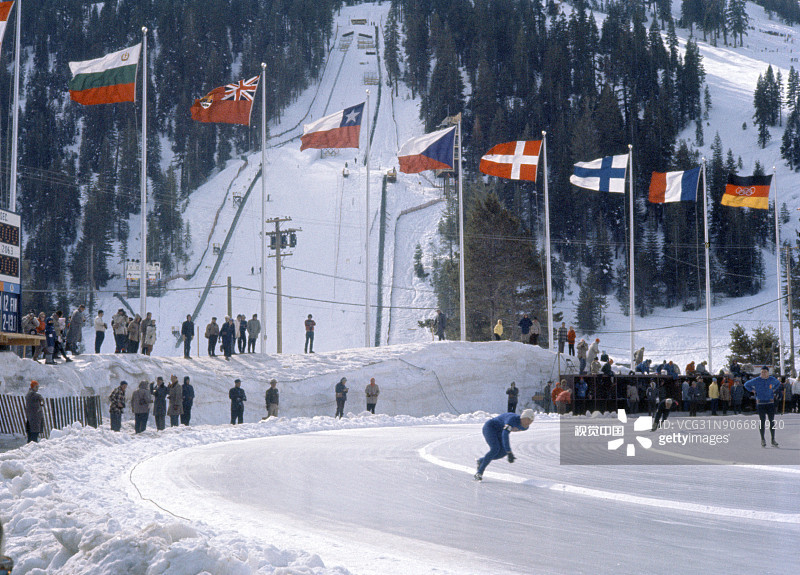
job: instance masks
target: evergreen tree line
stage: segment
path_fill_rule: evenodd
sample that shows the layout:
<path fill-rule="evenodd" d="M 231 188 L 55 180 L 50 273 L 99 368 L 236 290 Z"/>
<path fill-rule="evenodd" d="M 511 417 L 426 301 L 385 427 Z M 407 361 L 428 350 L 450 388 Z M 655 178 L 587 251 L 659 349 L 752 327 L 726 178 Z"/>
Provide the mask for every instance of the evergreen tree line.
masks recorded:
<path fill-rule="evenodd" d="M 508 321 L 524 312 L 543 313 L 543 185 L 483 178 L 476 170 L 481 156 L 494 144 L 515 139 L 541 139 L 541 130 L 547 132 L 554 294 L 563 298 L 570 276 L 581 289 L 573 298 L 578 326 L 587 333 L 599 329 L 607 297 L 616 295 L 628 314 L 627 265 L 628 230 L 634 227 L 636 242 L 636 312 L 644 316 L 660 305 L 694 308 L 704 303 L 703 203 L 655 205 L 646 201 L 651 173 L 693 168 L 701 162 L 695 146 L 704 146 L 704 126 L 712 106 L 699 49 L 691 37 L 682 56 L 668 3 L 606 2 L 602 7 L 608 14 L 599 29 L 588 2 L 579 0 L 568 17 L 553 2 L 488 0 L 394 0 L 385 27 L 387 68 L 394 87 L 401 79 L 422 99 L 421 116 L 428 130 L 435 129 L 445 116 L 463 111 L 466 221 L 466 276 L 485 277 L 493 260 L 478 258 L 472 267 L 475 232 L 487 243 L 502 235 L 507 251 L 516 252 L 524 244 L 535 249 L 531 257 L 526 252 L 508 269 L 515 270 L 512 293 L 526 293 L 535 300 L 533 304 L 509 296 L 500 308 L 467 287 L 468 337 L 487 340 L 496 317 L 473 322 L 471 315 L 495 313 Z M 718 205 L 729 173 L 742 171 L 744 164 L 729 151 L 726 156 L 717 134 L 708 168 L 714 293 L 737 297 L 758 292 L 763 280 L 762 248 L 769 245 L 768 213 Z M 628 222 L 627 203 L 620 196 L 581 190 L 568 183 L 575 162 L 628 152 L 628 143 L 634 148 L 635 222 Z M 457 277 L 457 237 L 453 210 L 448 210 L 441 227 L 432 276 L 441 308 L 454 317 L 447 327 L 458 332 Z M 498 226 L 494 234 L 471 229 L 472 211 L 494 209 L 493 194 L 517 227 Z M 692 141 L 678 140 L 678 133 L 690 126 L 695 129 Z M 467 96 L 463 79 L 473 88 Z"/>
<path fill-rule="evenodd" d="M 332 17 L 342 0 L 110 0 L 100 3 L 45 0 L 23 12 L 21 41 L 23 46 L 19 143 L 19 189 L 17 210 L 21 212 L 25 237 L 24 306 L 37 309 L 69 306 L 70 288 L 100 287 L 121 270 L 124 257 L 138 257 L 138 247 L 128 246 L 129 216 L 140 212 L 140 102 L 85 107 L 70 101 L 67 86 L 71 76 L 67 62 L 93 59 L 142 41 L 141 26 L 148 27 L 148 215 L 148 260 L 160 261 L 165 274 L 175 273 L 186 260 L 190 229 L 181 212 L 189 195 L 227 160 L 260 145 L 261 97 L 256 98 L 250 127 L 196 123 L 190 119 L 192 102 L 217 86 L 259 75 L 264 61 L 267 69 L 267 117 L 274 118 L 319 74 L 332 32 Z M 0 75 L 0 101 L 11 103 L 15 15 L 12 11 L 1 62 L 6 73 Z M 9 145 L 2 146 L 3 170 L 2 203 L 7 206 Z M 10 105 L 0 118 L 4 133 L 10 135 Z M 141 61 L 136 95 L 141 94 Z"/>

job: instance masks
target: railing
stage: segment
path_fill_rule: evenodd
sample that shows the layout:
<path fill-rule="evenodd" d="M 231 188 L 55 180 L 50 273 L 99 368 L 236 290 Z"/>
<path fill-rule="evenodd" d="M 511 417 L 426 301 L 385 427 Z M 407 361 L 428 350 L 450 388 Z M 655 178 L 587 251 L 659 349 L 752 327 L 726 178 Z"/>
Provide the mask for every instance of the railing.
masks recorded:
<path fill-rule="evenodd" d="M 50 430 L 63 428 L 76 422 L 97 428 L 102 422 L 101 404 L 99 396 L 81 396 L 72 397 L 44 398 L 44 417 L 45 423 L 42 437 L 48 437 Z M 0 434 L 11 434 L 22 435 L 26 434 L 25 423 L 25 396 L 11 395 L 0 395 Z"/>

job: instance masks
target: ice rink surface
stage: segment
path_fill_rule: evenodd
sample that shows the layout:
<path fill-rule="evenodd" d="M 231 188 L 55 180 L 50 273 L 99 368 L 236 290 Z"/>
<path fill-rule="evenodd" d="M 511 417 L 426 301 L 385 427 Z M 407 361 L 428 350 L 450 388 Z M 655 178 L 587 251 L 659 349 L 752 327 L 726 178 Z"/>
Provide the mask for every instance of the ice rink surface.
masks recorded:
<path fill-rule="evenodd" d="M 314 550 L 328 566 L 341 565 L 356 574 L 646 573 L 745 573 L 795 573 L 799 562 L 796 542 L 800 534 L 800 465 L 560 465 L 559 460 L 559 426 L 552 421 L 535 421 L 530 431 L 511 435 L 517 462 L 494 461 L 481 484 L 472 479 L 475 458 L 487 451 L 479 425 L 467 424 L 339 430 L 245 440 L 181 449 L 143 461 L 134 467 L 130 478 L 145 499 L 176 516 L 230 530 L 282 547 Z M 785 418 L 786 426 L 778 436 L 782 449 L 800 455 L 800 418 Z M 751 444 L 738 447 L 761 451 L 756 431 Z M 677 451 L 660 450 L 666 462 Z M 768 462 L 772 448 L 759 455 Z"/>

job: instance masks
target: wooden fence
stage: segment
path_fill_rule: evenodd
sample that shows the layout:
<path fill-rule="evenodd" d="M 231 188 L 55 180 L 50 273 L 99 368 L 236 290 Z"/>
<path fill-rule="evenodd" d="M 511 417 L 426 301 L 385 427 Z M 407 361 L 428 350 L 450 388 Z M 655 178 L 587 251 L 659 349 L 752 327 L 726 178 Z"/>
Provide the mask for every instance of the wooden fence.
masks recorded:
<path fill-rule="evenodd" d="M 99 396 L 44 398 L 44 406 L 45 426 L 41 437 L 48 437 L 51 429 L 59 429 L 77 422 L 97 428 L 102 422 L 101 404 Z M 0 434 L 8 434 L 25 435 L 25 397 L 16 395 L 0 395 Z"/>

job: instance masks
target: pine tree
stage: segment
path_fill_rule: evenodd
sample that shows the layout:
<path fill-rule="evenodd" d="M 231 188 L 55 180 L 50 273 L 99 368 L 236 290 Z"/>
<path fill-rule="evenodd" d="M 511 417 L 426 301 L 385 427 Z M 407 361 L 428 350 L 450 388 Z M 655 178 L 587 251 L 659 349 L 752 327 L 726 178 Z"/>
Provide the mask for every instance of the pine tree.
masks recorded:
<path fill-rule="evenodd" d="M 401 59 L 399 48 L 400 38 L 397 17 L 397 4 L 394 4 L 390 10 L 384 29 L 384 59 L 389 81 L 394 88 L 396 98 L 399 94 L 400 65 Z"/>

